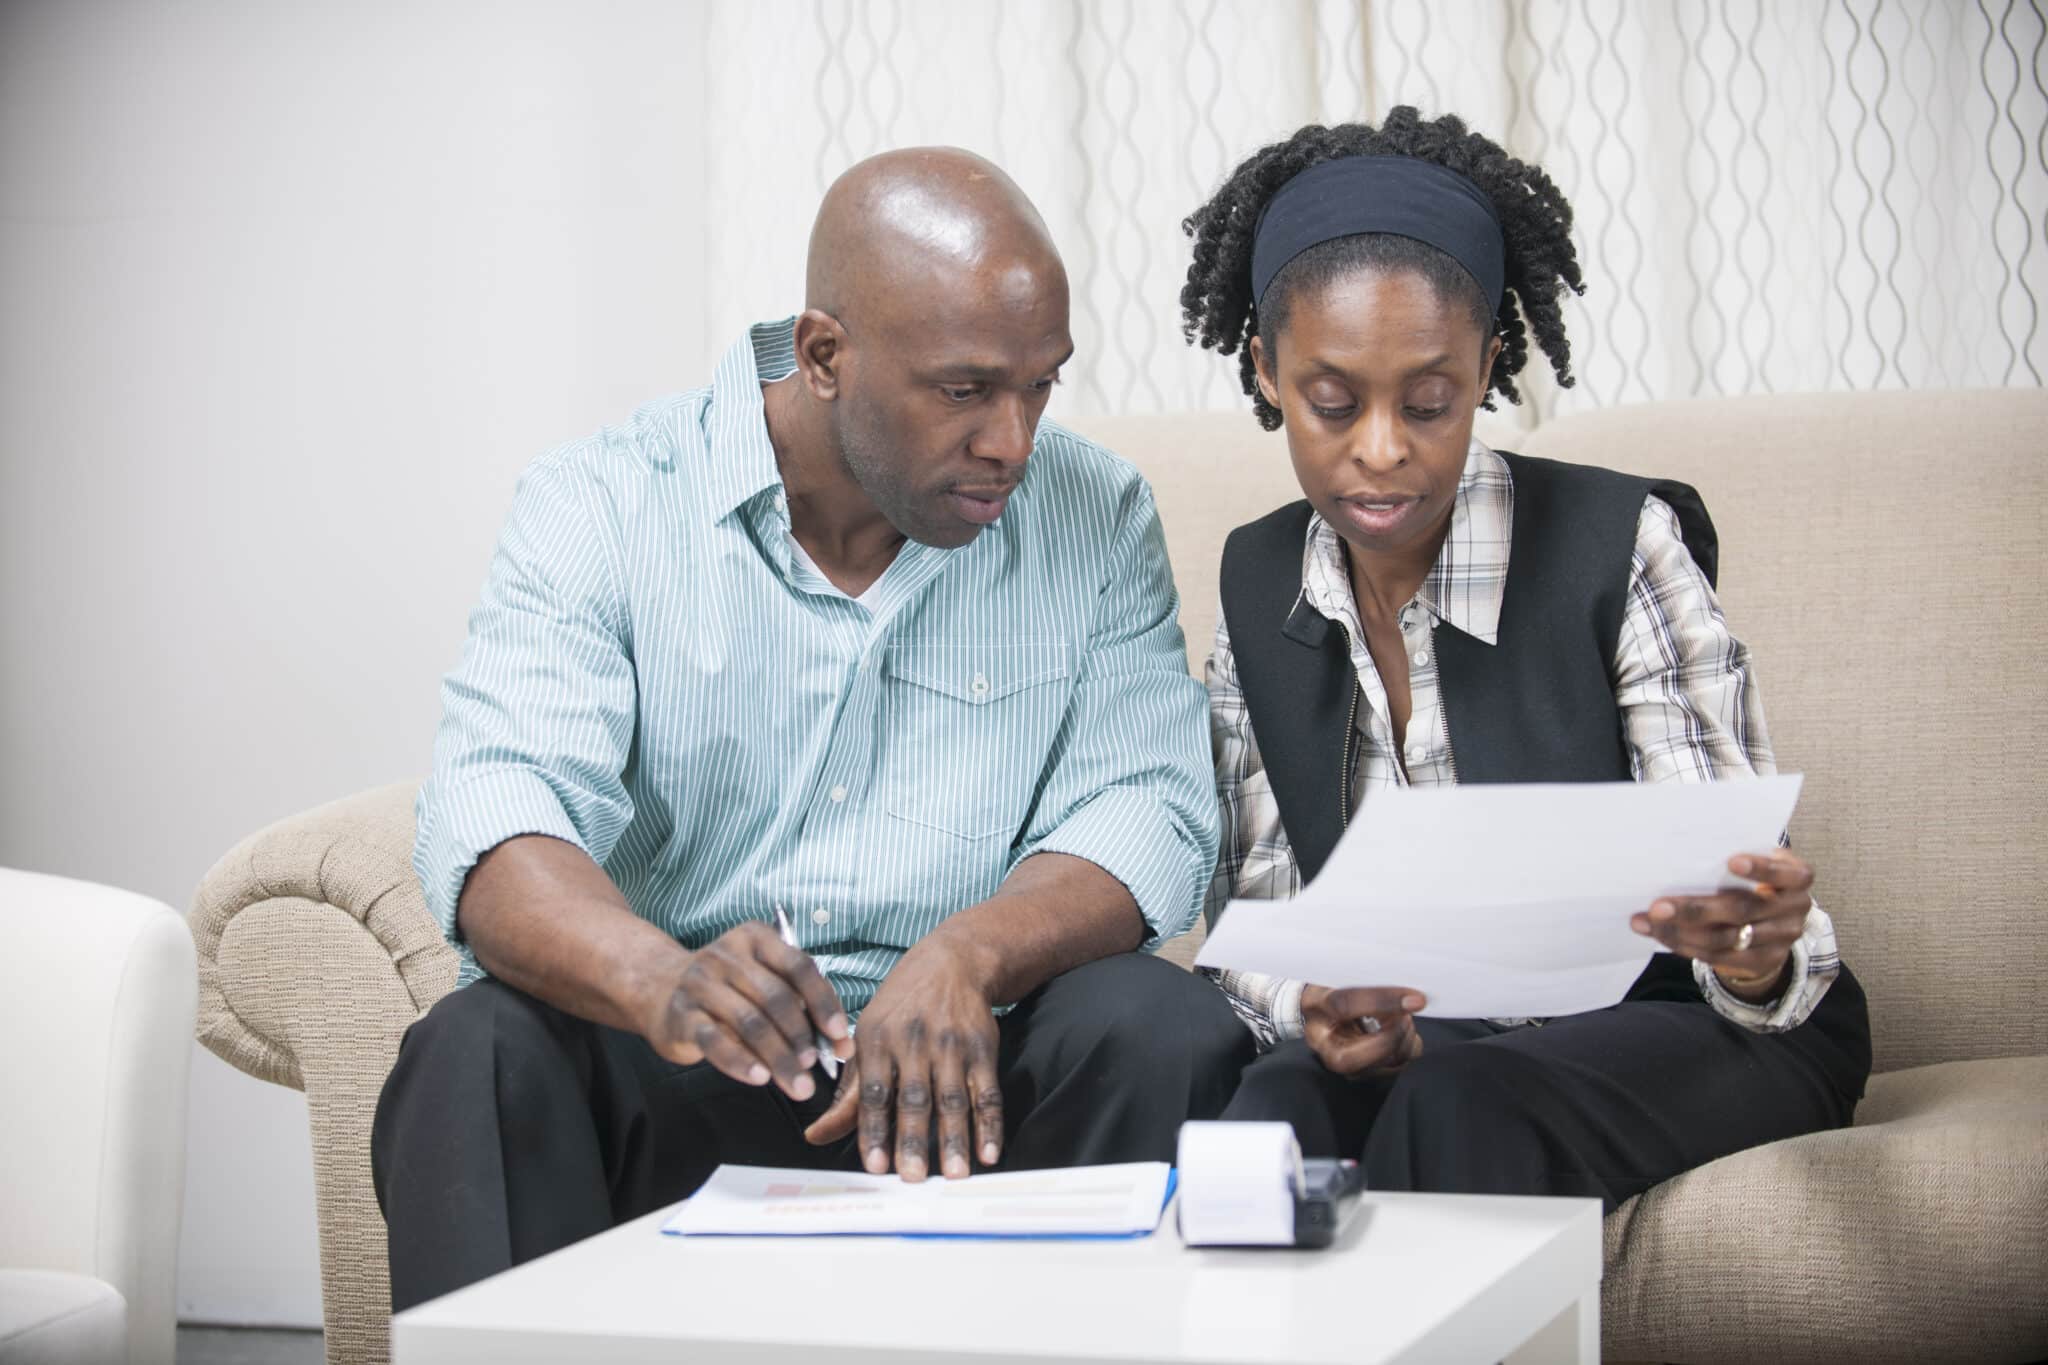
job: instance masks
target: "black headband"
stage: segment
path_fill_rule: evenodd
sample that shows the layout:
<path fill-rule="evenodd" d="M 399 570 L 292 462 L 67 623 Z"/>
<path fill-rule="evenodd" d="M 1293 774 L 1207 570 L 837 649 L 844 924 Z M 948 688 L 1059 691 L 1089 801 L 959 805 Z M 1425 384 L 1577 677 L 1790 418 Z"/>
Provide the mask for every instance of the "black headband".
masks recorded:
<path fill-rule="evenodd" d="M 1386 233 L 1412 238 L 1444 251 L 1471 273 L 1497 315 L 1504 290 L 1504 239 L 1491 199 L 1464 175 L 1427 161 L 1405 156 L 1359 155 L 1319 163 L 1290 178 L 1267 203 L 1256 226 L 1252 258 L 1252 297 L 1260 302 L 1273 279 L 1297 255 L 1325 241 L 1366 233 Z"/>

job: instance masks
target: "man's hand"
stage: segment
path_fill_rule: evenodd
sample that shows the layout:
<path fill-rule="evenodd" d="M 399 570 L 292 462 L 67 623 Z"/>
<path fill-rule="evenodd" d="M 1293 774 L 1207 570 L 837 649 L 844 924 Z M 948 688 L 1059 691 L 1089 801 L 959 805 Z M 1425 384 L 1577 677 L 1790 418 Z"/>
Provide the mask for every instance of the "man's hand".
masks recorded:
<path fill-rule="evenodd" d="M 1780 995 L 1792 946 L 1800 939 L 1811 905 L 1812 868 L 1786 849 L 1770 854 L 1733 856 L 1728 863 L 1731 872 L 1758 882 L 1756 891 L 1731 891 L 1704 896 L 1664 898 L 1630 920 L 1635 932 L 1654 938 L 1671 952 L 1709 964 L 1732 993 L 1755 1004 Z"/>
<path fill-rule="evenodd" d="M 1346 1076 L 1396 1070 L 1422 1054 L 1422 1039 L 1414 1027 L 1413 1014 L 1427 1005 L 1423 995 L 1405 987 L 1366 987 L 1339 989 L 1310 985 L 1303 988 L 1301 1003 L 1305 1041 L 1329 1071 Z"/>
<path fill-rule="evenodd" d="M 736 1081 L 759 1086 L 773 1079 L 792 1100 L 807 1100 L 816 1092 L 809 1070 L 817 1059 L 813 1028 L 834 1041 L 834 1052 L 844 1059 L 853 1051 L 847 1019 L 836 993 L 807 953 L 783 943 L 772 926 L 746 921 L 690 955 L 674 985 L 642 1032 L 658 1054 L 683 1066 L 705 1061 Z"/>
<path fill-rule="evenodd" d="M 935 1146 L 946 1178 L 963 1178 L 971 1172 L 970 1139 L 984 1167 L 997 1163 L 1004 1138 L 1002 1099 L 997 1072 L 998 1030 L 989 993 L 975 980 L 964 959 L 938 940 L 926 939 L 906 953 L 884 981 L 862 1016 L 854 1058 L 844 1070 L 832 1105 L 806 1130 L 807 1141 L 820 1145 L 839 1140 L 858 1126 L 858 1145 L 865 1170 L 881 1175 L 893 1166 L 907 1182 L 926 1178 Z"/>

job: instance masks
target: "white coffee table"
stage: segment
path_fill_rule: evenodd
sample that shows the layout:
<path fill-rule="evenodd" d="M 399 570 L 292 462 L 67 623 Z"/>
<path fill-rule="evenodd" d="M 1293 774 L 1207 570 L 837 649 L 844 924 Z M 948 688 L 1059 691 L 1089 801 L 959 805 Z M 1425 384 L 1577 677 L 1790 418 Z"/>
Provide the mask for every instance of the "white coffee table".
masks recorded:
<path fill-rule="evenodd" d="M 659 1233 L 665 1210 L 401 1314 L 392 1324 L 395 1365 L 626 1365 L 630 1362 L 877 1362 L 964 1360 L 990 1365 L 1030 1362 L 1539 1362 L 1597 1362 L 1601 1213 L 1596 1200 L 1369 1193 L 1334 1247 L 1316 1252 L 1195 1250 L 1182 1246 L 1171 1216 L 1151 1238 L 1124 1242 L 954 1242 L 889 1239 L 672 1238 Z"/>

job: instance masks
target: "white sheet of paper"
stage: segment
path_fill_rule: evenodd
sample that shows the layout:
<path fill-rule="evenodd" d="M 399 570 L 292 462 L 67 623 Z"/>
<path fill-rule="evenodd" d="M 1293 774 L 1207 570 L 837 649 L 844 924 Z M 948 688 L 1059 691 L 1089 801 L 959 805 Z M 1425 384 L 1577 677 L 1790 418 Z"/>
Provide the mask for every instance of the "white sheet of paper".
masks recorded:
<path fill-rule="evenodd" d="M 999 1237 L 1124 1236 L 1152 1232 L 1161 1217 L 1170 1169 L 1163 1161 L 974 1175 L 958 1181 L 934 1177 L 914 1185 L 896 1176 L 722 1164 L 662 1229 L 678 1235 L 946 1235 Z"/>
<path fill-rule="evenodd" d="M 1618 1001 L 1657 946 L 1629 929 L 1629 917 L 1663 895 L 1695 894 L 1747 884 L 1726 872 L 1730 855 L 1774 849 L 1798 799 L 1801 776 L 1785 774 L 1712 783 L 1489 784 L 1375 790 L 1312 884 L 1291 901 L 1232 901 L 1196 957 L 1200 965 L 1271 973 L 1330 986 L 1393 985 L 1414 988 L 1429 997 L 1425 1014 L 1446 1017 L 1554 1016 L 1603 1007 Z"/>

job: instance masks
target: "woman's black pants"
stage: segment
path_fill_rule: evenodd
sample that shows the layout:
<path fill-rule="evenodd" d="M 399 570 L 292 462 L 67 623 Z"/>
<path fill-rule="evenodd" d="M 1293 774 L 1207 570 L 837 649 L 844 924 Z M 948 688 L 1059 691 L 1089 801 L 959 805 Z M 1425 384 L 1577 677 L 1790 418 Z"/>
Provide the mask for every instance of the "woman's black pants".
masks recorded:
<path fill-rule="evenodd" d="M 1845 967 L 1805 1023 L 1782 1033 L 1752 1033 L 1724 1019 L 1700 998 L 1686 962 L 1660 953 L 1622 1002 L 1609 1008 L 1512 1029 L 1478 1020 L 1418 1019 L 1424 1053 L 1399 1071 L 1350 1080 L 1328 1072 L 1301 1039 L 1283 1043 L 1249 1066 L 1223 1118 L 1290 1122 L 1306 1154 L 1360 1159 L 1369 1189 L 1598 1197 L 1607 1212 L 1652 1185 L 1722 1156 L 1777 1139 L 1849 1124 L 1870 1068 L 1869 1028 L 1863 991 Z"/>

